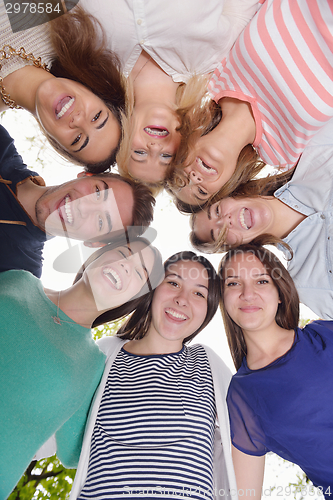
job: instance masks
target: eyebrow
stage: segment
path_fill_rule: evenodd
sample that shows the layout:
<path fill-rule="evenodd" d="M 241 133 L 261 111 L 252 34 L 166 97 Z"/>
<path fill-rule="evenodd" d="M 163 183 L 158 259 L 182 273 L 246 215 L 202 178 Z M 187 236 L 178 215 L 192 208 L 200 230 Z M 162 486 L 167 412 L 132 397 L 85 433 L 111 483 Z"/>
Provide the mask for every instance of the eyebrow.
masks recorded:
<path fill-rule="evenodd" d="M 253 278 L 257 278 L 261 276 L 266 276 L 270 277 L 269 273 L 260 273 L 253 275 Z M 240 278 L 240 276 L 238 275 L 230 275 L 225 277 L 225 281 L 230 278 Z"/>
<path fill-rule="evenodd" d="M 175 276 L 179 278 L 180 280 L 184 281 L 184 280 L 181 276 L 174 272 L 173 272 L 169 274 L 168 274 L 165 276 L 166 278 L 170 276 Z M 208 287 L 206 287 L 206 286 L 199 283 L 198 283 L 194 285 L 201 288 L 205 288 L 208 292 Z"/>
<path fill-rule="evenodd" d="M 97 130 L 99 130 L 103 128 L 106 124 L 109 118 L 109 113 L 107 113 L 107 117 L 106 118 L 101 124 L 96 127 Z"/>
<path fill-rule="evenodd" d="M 81 147 L 77 150 L 75 151 L 74 149 L 73 152 L 76 153 L 81 151 L 88 145 L 89 141 L 89 136 L 87 136 L 84 142 Z M 98 129 L 98 130 L 104 127 L 109 118 L 109 114 L 107 114 L 107 116 L 105 120 L 99 125 L 95 128 Z"/>

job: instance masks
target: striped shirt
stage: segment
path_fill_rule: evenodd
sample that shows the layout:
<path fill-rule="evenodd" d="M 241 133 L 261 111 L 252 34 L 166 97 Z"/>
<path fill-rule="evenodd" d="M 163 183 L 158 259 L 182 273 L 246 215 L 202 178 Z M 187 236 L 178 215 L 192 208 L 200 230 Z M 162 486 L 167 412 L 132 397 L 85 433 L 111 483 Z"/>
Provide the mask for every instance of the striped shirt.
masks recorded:
<path fill-rule="evenodd" d="M 193 499 L 211 499 L 213 495 L 213 443 L 216 413 L 213 383 L 208 359 L 203 347 L 199 345 L 184 347 L 180 352 L 166 355 L 138 356 L 127 352 L 123 349 L 119 352 L 110 371 L 98 413 L 92 437 L 87 478 L 78 499 L 95 499 L 154 498 L 162 495 L 164 499 L 189 496 Z"/>
<path fill-rule="evenodd" d="M 233 97 L 250 103 L 256 124 L 256 136 L 253 144 L 264 161 L 287 170 L 293 167 L 310 139 L 333 115 L 333 4 L 332 0 L 267 0 L 240 36 L 229 55 L 216 69 L 209 85 L 212 98 L 217 102 L 224 97 Z"/>

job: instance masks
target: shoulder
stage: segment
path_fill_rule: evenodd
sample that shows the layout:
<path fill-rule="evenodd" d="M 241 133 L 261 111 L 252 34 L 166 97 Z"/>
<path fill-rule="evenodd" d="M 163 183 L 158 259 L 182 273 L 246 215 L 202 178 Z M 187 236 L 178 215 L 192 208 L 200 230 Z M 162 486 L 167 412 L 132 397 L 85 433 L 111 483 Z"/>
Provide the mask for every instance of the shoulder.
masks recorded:
<path fill-rule="evenodd" d="M 126 341 L 123 340 L 118 337 L 114 336 L 109 336 L 101 338 L 97 342 L 97 344 L 101 351 L 105 353 L 108 357 L 113 352 L 118 349 L 118 351 L 121 347 Z"/>
<path fill-rule="evenodd" d="M 226 387 L 229 385 L 232 375 L 231 371 L 220 357 L 214 350 L 207 346 L 203 344 L 197 344 L 192 347 L 199 346 L 204 349 L 207 355 L 210 365 L 212 373 L 214 380 L 218 380 L 221 385 Z"/>

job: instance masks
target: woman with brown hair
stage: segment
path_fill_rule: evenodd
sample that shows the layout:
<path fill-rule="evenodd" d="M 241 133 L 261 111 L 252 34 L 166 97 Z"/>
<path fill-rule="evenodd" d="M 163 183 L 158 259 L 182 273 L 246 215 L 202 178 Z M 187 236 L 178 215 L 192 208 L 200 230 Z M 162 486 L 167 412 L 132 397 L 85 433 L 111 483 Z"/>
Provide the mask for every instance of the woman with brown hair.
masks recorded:
<path fill-rule="evenodd" d="M 85 165 L 88 171 L 95 173 L 102 172 L 114 164 L 121 136 L 121 114 L 125 108 L 125 90 L 117 56 L 106 47 L 105 36 L 101 27 L 96 20 L 77 7 L 72 11 L 51 22 L 13 33 L 3 0 L 0 0 L 0 36 L 2 51 L 0 55 L 0 93 L 2 100 L 1 109 L 21 107 L 32 113 L 37 119 L 50 142 L 60 154 L 76 163 Z"/>
<path fill-rule="evenodd" d="M 333 319 L 333 280 L 331 224 L 332 195 L 333 191 L 332 178 L 333 153 L 332 144 L 333 123 L 332 119 L 311 141 L 303 153 L 296 169 L 276 176 L 254 180 L 241 186 L 229 197 L 220 199 L 205 209 L 192 216 L 192 232 L 190 237 L 193 245 L 201 251 L 209 253 L 223 252 L 240 244 L 259 239 L 262 244 L 267 243 L 278 245 L 288 260 L 288 270 L 294 280 L 302 303 L 308 306 L 319 316 L 326 319 Z"/>
<path fill-rule="evenodd" d="M 220 276 L 222 280 L 222 293 L 221 308 L 230 349 L 237 371 L 230 383 L 227 399 L 230 418 L 233 460 L 239 496 L 260 499 L 264 472 L 265 454 L 271 451 L 300 466 L 316 488 L 324 494 L 325 498 L 330 498 L 333 481 L 332 463 L 333 459 L 332 402 L 333 376 L 332 359 L 333 339 L 332 335 L 333 325 L 331 321 L 318 321 L 308 324 L 304 329 L 298 328 L 299 306 L 297 291 L 289 274 L 276 256 L 263 247 L 243 245 L 226 253 L 220 265 Z"/>

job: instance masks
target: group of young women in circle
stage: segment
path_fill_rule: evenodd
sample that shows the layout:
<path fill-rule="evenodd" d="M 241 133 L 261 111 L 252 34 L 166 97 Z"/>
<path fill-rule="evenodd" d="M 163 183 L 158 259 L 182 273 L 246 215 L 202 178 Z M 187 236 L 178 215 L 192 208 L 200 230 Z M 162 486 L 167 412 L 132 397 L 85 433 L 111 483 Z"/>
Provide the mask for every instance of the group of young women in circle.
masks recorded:
<path fill-rule="evenodd" d="M 227 251 L 217 275 L 209 261 L 190 252 L 178 253 L 166 261 L 163 272 L 159 252 L 141 237 L 129 242 L 120 239 L 100 250 L 87 262 L 74 285 L 61 293 L 43 289 L 39 281 L 23 270 L 1 273 L 1 386 L 0 496 L 6 499 L 35 453 L 45 442 L 67 466 L 78 467 L 71 498 L 139 498 L 187 496 L 197 499 L 261 495 L 265 454 L 270 450 L 299 465 L 328 499 L 333 488 L 331 398 L 332 370 L 329 321 L 319 321 L 298 329 L 299 298 L 325 320 L 332 319 L 332 278 L 330 238 L 333 27 L 333 10 L 330 0 L 267 0 L 260 5 L 252 1 L 173 2 L 167 9 L 145 2 L 131 6 L 126 2 L 82 0 L 69 14 L 49 23 L 13 34 L 3 1 L 0 5 L 1 32 L 5 40 L 0 65 L 2 107 L 19 105 L 34 114 L 53 147 L 94 174 L 117 164 L 120 173 L 148 184 L 155 194 L 164 187 L 174 194 L 179 210 L 192 214 L 192 243 L 205 252 Z M 237 373 L 232 379 L 229 370 L 211 350 L 200 345 L 186 346 L 213 318 L 219 303 Z M 88 328 L 131 314 L 115 336 L 93 343 Z M 262 243 L 282 244 L 291 255 L 288 271 Z M 286 172 L 255 180 L 265 163 L 283 168 Z"/>

